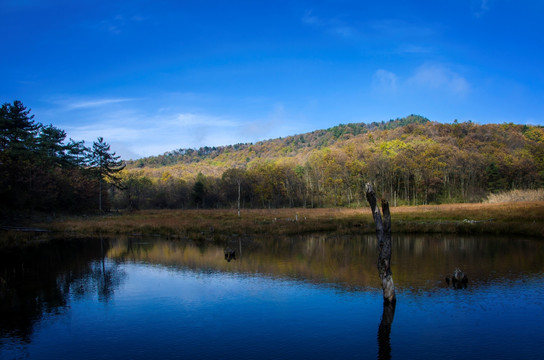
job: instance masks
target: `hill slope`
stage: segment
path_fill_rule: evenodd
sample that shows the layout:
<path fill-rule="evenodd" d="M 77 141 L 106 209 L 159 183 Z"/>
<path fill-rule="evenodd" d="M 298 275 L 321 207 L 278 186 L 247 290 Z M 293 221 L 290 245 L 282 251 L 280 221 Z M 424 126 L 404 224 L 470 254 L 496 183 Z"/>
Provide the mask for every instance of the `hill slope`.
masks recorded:
<path fill-rule="evenodd" d="M 205 146 L 198 149 L 186 148 L 175 150 L 156 156 L 147 157 L 133 161 L 129 161 L 128 169 L 141 168 L 154 168 L 169 167 L 177 165 L 199 165 L 188 167 L 187 171 L 194 175 L 195 171 L 189 171 L 189 168 L 195 168 L 196 173 L 201 172 L 212 175 L 218 172 L 212 168 L 225 169 L 235 167 L 250 167 L 252 162 L 262 160 L 276 160 L 282 158 L 289 158 L 306 159 L 310 152 L 343 143 L 343 142 L 359 135 L 378 130 L 390 130 L 412 124 L 425 124 L 431 122 L 427 118 L 417 115 L 410 116 L 385 122 L 368 124 L 362 123 L 341 124 L 325 130 L 318 130 L 308 133 L 252 143 L 241 143 L 233 145 L 214 147 Z"/>
<path fill-rule="evenodd" d="M 234 206 L 238 197 L 236 184 L 240 183 L 242 205 L 255 207 L 282 206 L 350 206 L 362 200 L 361 183 L 373 180 L 379 191 L 389 196 L 394 203 L 411 204 L 472 201 L 482 199 L 487 193 L 518 188 L 537 188 L 544 184 L 544 127 L 507 124 L 478 125 L 471 122 L 447 124 L 436 123 L 415 114 L 404 118 L 380 123 L 339 125 L 328 129 L 250 144 L 175 150 L 160 156 L 145 158 L 131 162 L 124 175 L 134 188 L 117 197 L 118 206 L 149 207 L 212 207 Z M 162 198 L 158 203 L 141 199 Z"/>

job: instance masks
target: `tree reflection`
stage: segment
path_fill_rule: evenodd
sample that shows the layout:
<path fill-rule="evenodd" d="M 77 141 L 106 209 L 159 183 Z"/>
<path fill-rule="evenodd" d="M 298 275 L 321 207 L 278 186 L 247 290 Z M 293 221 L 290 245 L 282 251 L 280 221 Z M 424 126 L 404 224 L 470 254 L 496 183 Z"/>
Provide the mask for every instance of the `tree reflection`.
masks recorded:
<path fill-rule="evenodd" d="M 395 312 L 396 302 L 384 302 L 383 307 L 383 311 L 381 321 L 378 330 L 378 359 L 381 360 L 387 359 L 391 359 L 391 345 L 390 338 L 391 328 L 393 321 Z"/>
<path fill-rule="evenodd" d="M 44 316 L 60 314 L 68 309 L 72 298 L 80 298 L 96 295 L 100 301 L 110 301 L 115 291 L 119 287 L 126 275 L 115 262 L 106 262 L 104 258 L 110 246 L 108 241 L 99 242 L 95 238 L 84 240 L 57 240 L 46 243 L 35 244 L 27 247 L 0 251 L 0 314 L 0 337 L 8 336 L 23 342 L 29 342 L 35 326 Z"/>
<path fill-rule="evenodd" d="M 335 236 L 331 234 L 313 234 L 293 237 L 266 237 L 235 239 L 223 242 L 170 241 L 157 239 L 115 239 L 108 251 L 107 258 L 122 261 L 137 261 L 173 267 L 196 269 L 211 269 L 219 271 L 260 274 L 284 278 L 295 278 L 322 284 L 333 284 L 348 290 L 356 290 L 380 287 L 379 279 L 376 275 L 376 241 L 374 235 L 350 236 Z M 490 279 L 489 268 L 495 269 L 492 275 L 498 278 L 507 278 L 518 272 L 539 274 L 544 256 L 544 244 L 536 241 L 494 238 L 433 235 L 422 236 L 408 235 L 393 236 L 393 259 L 392 268 L 396 275 L 396 286 L 405 291 L 416 291 L 422 289 L 437 291 L 446 286 L 444 279 L 458 265 L 471 274 L 471 283 L 476 287 L 479 279 L 485 281 Z M 229 261 L 225 257 L 226 248 L 235 253 L 236 261 Z M 240 245 L 243 249 L 243 261 L 239 261 L 241 252 Z"/>
<path fill-rule="evenodd" d="M 101 237 L 100 239 L 101 249 L 101 264 L 100 271 L 97 272 L 95 267 L 94 277 L 96 281 L 97 287 L 98 300 L 104 302 L 109 302 L 113 297 L 115 289 L 118 289 L 126 275 L 124 272 L 119 270 L 118 264 L 112 262 L 111 266 L 106 266 L 106 257 L 107 251 L 104 247 L 105 240 Z"/>

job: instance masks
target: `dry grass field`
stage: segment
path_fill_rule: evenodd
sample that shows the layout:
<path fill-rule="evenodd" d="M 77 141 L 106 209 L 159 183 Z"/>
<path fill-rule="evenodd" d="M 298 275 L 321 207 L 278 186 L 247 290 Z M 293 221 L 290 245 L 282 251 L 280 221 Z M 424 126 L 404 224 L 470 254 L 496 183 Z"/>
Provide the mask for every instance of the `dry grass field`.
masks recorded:
<path fill-rule="evenodd" d="M 491 203 L 519 202 L 538 201 L 544 201 L 544 189 L 536 189 L 532 190 L 515 190 L 493 194 L 489 195 L 486 202 Z"/>
<path fill-rule="evenodd" d="M 275 234 L 280 235 L 299 234 L 312 232 L 333 231 L 349 234 L 354 233 L 372 233 L 375 229 L 369 207 L 355 209 L 335 208 L 313 209 L 260 209 L 242 210 L 240 218 L 235 210 L 148 210 L 89 217 L 69 217 L 35 225 L 53 231 L 73 235 L 110 234 L 127 234 L 158 235 L 173 238 L 217 238 L 234 235 Z M 509 234 L 526 235 L 544 238 L 544 201 L 527 202 L 459 204 L 395 207 L 391 208 L 393 231 L 401 233 L 438 233 Z"/>

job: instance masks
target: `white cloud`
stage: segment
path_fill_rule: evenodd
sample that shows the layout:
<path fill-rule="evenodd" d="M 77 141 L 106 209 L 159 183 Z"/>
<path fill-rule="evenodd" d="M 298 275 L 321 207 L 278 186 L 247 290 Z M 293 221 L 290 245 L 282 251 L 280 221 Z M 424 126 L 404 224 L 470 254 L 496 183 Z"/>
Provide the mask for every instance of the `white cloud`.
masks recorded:
<path fill-rule="evenodd" d="M 396 74 L 392 72 L 382 69 L 378 69 L 375 73 L 373 77 L 373 84 L 374 88 L 380 91 L 389 92 L 395 92 L 397 89 L 397 84 L 398 78 Z"/>
<path fill-rule="evenodd" d="M 124 102 L 136 100 L 131 98 L 113 98 L 109 99 L 104 99 L 82 100 L 76 101 L 72 101 L 65 104 L 68 110 L 81 109 L 99 107 L 106 105 L 114 104 Z"/>
<path fill-rule="evenodd" d="M 445 66 L 434 64 L 426 64 L 418 68 L 417 68 L 413 76 L 408 79 L 408 84 L 430 89 L 435 90 L 446 90 L 459 95 L 466 95 L 470 90 L 470 85 L 466 79 L 460 75 Z"/>
<path fill-rule="evenodd" d="M 242 142 L 253 142 L 272 137 L 272 132 L 278 130 L 279 120 L 283 110 L 277 107 L 271 115 L 260 121 L 236 121 L 226 117 L 195 113 L 176 113 L 151 115 L 139 114 L 132 111 L 121 111 L 104 115 L 101 122 L 94 122 L 90 125 L 91 120 L 84 121 L 84 125 L 70 125 L 64 127 L 70 137 L 79 140 L 85 140 L 87 147 L 100 136 L 104 137 L 105 141 L 112 145 L 112 149 L 126 159 L 160 154 L 180 148 L 197 148 L 203 146 L 214 146 L 227 145 Z"/>
<path fill-rule="evenodd" d="M 67 127 L 67 131 L 73 139 L 85 139 L 86 143 L 91 143 L 99 137 L 103 137 L 106 139 L 122 142 L 128 142 L 141 139 L 143 136 L 142 129 L 138 129 L 122 126 L 104 126 L 100 124 L 94 124 L 92 125 Z"/>
<path fill-rule="evenodd" d="M 293 121 L 288 121 L 288 115 L 283 104 L 277 103 L 261 116 L 257 114 L 250 117 L 242 115 L 233 116 L 206 112 L 203 108 L 192 105 L 194 101 L 183 101 L 176 106 L 170 98 L 166 107 L 148 99 L 143 99 L 116 97 L 88 98 L 76 97 L 56 97 L 49 103 L 53 106 L 40 114 L 41 119 L 47 117 L 53 123 L 67 132 L 68 137 L 78 141 L 83 139 L 88 147 L 100 136 L 113 147 L 111 151 L 115 151 L 125 159 L 130 159 L 159 154 L 181 148 L 197 148 L 203 146 L 218 146 L 238 143 L 253 142 L 285 135 L 293 132 Z"/>

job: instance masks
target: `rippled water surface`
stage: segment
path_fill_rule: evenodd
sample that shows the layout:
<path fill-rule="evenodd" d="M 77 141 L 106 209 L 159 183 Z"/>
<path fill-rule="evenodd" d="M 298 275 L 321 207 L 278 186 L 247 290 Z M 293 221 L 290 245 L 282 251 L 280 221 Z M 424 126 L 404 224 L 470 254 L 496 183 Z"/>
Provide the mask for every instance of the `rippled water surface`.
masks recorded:
<path fill-rule="evenodd" d="M 300 237 L 237 239 L 222 243 L 133 238 L 72 240 L 66 239 L 0 252 L 0 359 L 348 359 L 352 358 L 443 359 L 543 359 L 542 347 L 544 316 L 544 242 L 535 239 L 426 236 L 396 236 L 393 240 L 393 275 L 398 291 L 396 307 L 384 307 L 376 269 L 377 251 L 373 236 L 346 237 L 320 234 Z M 444 280 L 458 266 L 470 276 L 467 289 L 452 289 Z M 226 261 L 225 251 L 234 257 Z"/>

